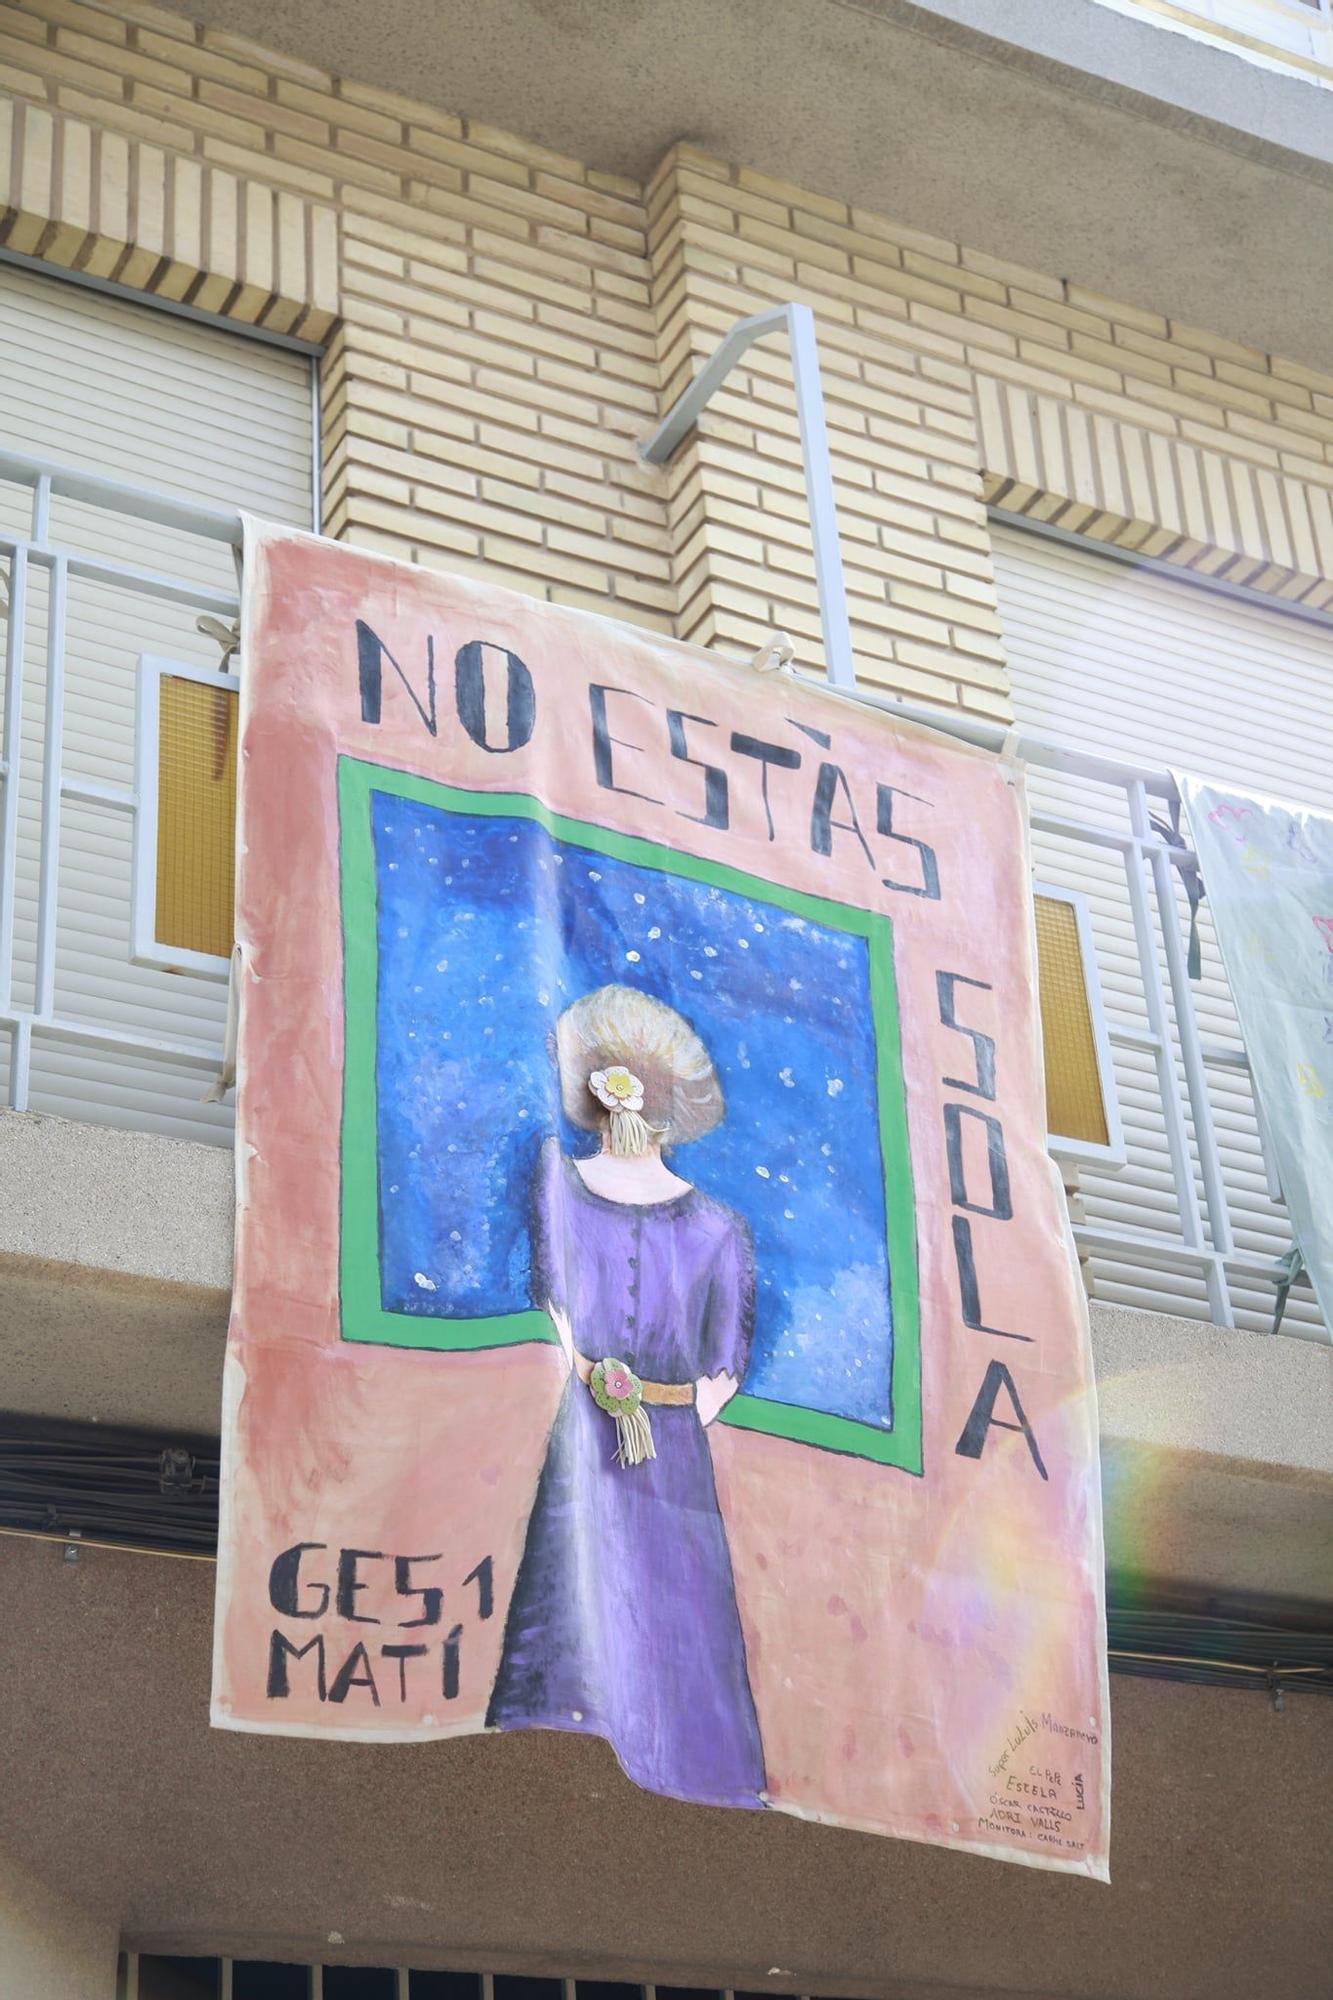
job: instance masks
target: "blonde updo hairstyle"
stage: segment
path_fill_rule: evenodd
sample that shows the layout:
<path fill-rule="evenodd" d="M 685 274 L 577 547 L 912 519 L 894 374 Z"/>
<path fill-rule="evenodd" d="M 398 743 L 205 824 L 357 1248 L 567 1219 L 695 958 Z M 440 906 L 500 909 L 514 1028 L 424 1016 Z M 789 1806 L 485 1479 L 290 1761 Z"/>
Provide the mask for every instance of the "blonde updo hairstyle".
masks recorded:
<path fill-rule="evenodd" d="M 614 1151 L 624 1154 L 645 1152 L 652 1136 L 661 1135 L 663 1145 L 685 1143 L 710 1131 L 723 1117 L 724 1101 L 716 1070 L 700 1037 L 679 1012 L 645 992 L 613 983 L 586 994 L 566 1008 L 556 1023 L 555 1040 L 563 1106 L 572 1123 L 600 1135 L 610 1131 Z M 618 1067 L 628 1069 L 643 1084 L 643 1112 L 606 1109 L 589 1084 L 592 1073 Z"/>

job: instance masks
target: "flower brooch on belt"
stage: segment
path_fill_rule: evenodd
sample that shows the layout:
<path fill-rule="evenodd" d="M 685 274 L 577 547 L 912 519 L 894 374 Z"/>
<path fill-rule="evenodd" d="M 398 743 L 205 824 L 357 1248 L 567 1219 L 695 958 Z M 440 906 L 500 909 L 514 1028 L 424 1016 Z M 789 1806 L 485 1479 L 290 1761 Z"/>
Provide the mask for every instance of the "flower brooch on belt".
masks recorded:
<path fill-rule="evenodd" d="M 590 1385 L 594 1399 L 600 1408 L 614 1416 L 631 1416 L 640 1407 L 642 1400 L 642 1382 L 621 1360 L 609 1357 L 595 1363 L 591 1372 Z"/>
<path fill-rule="evenodd" d="M 656 1454 L 648 1413 L 643 1407 L 643 1384 L 623 1360 L 608 1357 L 593 1364 L 588 1384 L 595 1403 L 615 1420 L 618 1441 L 616 1459 L 622 1467 L 634 1466 L 654 1458 Z"/>

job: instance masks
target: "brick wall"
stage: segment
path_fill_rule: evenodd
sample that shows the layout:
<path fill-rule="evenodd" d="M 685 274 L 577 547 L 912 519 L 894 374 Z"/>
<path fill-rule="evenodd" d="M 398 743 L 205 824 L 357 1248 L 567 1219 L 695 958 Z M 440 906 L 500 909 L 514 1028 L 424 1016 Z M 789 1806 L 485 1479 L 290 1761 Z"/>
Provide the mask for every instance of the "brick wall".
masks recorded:
<path fill-rule="evenodd" d="M 761 304 L 800 298 L 816 311 L 859 669 L 908 693 L 1003 714 L 1007 703 L 985 512 L 986 501 L 1316 604 L 1333 598 L 1333 379 L 948 242 L 679 146 L 661 167 L 648 194 L 668 396 L 675 393 L 733 320 Z M 802 518 L 794 414 L 782 356 L 754 348 L 673 468 L 672 504 L 685 628 L 706 639 L 749 641 L 774 616 L 799 632 L 806 652 L 817 645 L 816 598 Z"/>
<path fill-rule="evenodd" d="M 728 325 L 761 305 L 800 298 L 816 310 L 858 667 L 865 677 L 914 696 L 1006 715 L 1008 696 L 985 509 L 989 500 L 1315 603 L 1333 599 L 1333 379 L 751 172 L 679 146 L 644 188 L 460 117 L 326 74 L 137 0 L 0 0 L 0 238 L 18 249 L 270 326 L 329 338 L 323 383 L 327 530 L 419 561 L 458 567 L 727 648 L 751 648 L 777 623 L 792 631 L 802 664 L 820 664 L 819 622 L 789 367 L 779 342 L 757 346 L 665 473 L 643 467 L 635 447 Z"/>
<path fill-rule="evenodd" d="M 101 7 L 65 0 L 0 5 L 0 87 L 54 114 L 0 202 L 22 217 L 13 246 L 146 285 L 162 259 L 182 265 L 181 236 L 195 244 L 196 270 L 172 279 L 171 294 L 283 329 L 312 330 L 286 303 L 290 286 L 261 254 L 285 219 L 290 239 L 311 213 L 335 216 L 338 324 L 323 375 L 327 531 L 424 562 L 480 570 L 520 587 L 670 630 L 674 613 L 663 477 L 640 466 L 634 446 L 657 412 L 658 370 L 640 189 L 511 136 L 319 71 L 136 0 Z M 96 222 L 102 163 L 124 160 L 132 198 L 121 232 L 134 240 L 117 265 Z M 93 251 L 70 223 L 71 180 L 84 162 L 85 198 L 73 202 L 76 223 L 92 213 Z M 222 296 L 236 258 L 255 284 Z M 206 210 L 180 230 L 180 211 L 194 200 Z"/>
<path fill-rule="evenodd" d="M 911 695 L 1005 712 L 1007 705 L 970 380 L 958 338 L 927 325 L 907 326 L 908 300 L 882 282 L 890 277 L 930 298 L 940 289 L 907 269 L 879 219 L 852 215 L 837 201 L 785 187 L 681 147 L 665 161 L 649 192 L 652 246 L 663 342 L 664 398 L 671 399 L 737 316 L 793 297 L 816 311 L 854 644 L 860 673 Z M 791 630 L 803 661 L 819 657 L 819 623 L 790 369 L 780 346 L 753 347 L 671 469 L 671 505 L 684 635 L 752 646 L 775 621 Z"/>

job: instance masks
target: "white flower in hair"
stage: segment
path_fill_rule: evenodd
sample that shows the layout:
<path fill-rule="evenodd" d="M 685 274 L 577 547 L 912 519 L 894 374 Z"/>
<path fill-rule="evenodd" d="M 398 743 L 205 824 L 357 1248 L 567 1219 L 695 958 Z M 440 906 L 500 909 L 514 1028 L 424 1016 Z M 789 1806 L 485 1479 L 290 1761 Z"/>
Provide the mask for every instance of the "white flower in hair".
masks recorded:
<path fill-rule="evenodd" d="M 615 1066 L 592 1072 L 588 1079 L 588 1087 L 607 1110 L 641 1112 L 644 1104 L 643 1086 L 640 1080 L 624 1066 Z"/>

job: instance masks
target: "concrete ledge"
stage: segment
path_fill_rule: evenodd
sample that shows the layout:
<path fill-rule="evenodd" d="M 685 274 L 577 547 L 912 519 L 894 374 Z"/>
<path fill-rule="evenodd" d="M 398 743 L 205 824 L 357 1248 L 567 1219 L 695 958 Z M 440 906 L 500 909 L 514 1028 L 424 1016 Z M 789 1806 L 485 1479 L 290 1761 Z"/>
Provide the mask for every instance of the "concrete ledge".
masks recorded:
<path fill-rule="evenodd" d="M 1333 1479 L 1333 1346 L 1296 1338 L 1225 1330 L 1200 1321 L 1117 1306 L 1093 1304 L 1092 1319 L 1103 1440 L 1131 1440 L 1146 1449 L 1216 1455 L 1263 1476 L 1306 1472 Z"/>
<path fill-rule="evenodd" d="M 217 1431 L 231 1272 L 233 1201 L 230 1151 L 56 1119 L 0 1113 L 0 1378 L 0 1406 L 19 1413 L 209 1435 Z M 1092 1310 L 1105 1488 L 1108 1568 L 1121 1584 L 1333 1601 L 1333 1348 L 1290 1338 L 1224 1331 L 1201 1322 L 1096 1304 Z"/>
<path fill-rule="evenodd" d="M 1121 1593 L 1164 1584 L 1202 1593 L 1331 1601 L 1333 1589 L 1333 1347 L 1287 1337 L 1250 1334 L 1128 1308 L 1093 1305 L 1092 1322 L 1098 1386 L 1108 1569 Z"/>
<path fill-rule="evenodd" d="M 230 1149 L 40 1115 L 0 1112 L 0 1182 L 6 1197 L 0 1207 L 0 1257 L 33 1259 L 80 1269 L 228 1290 L 231 1282 L 234 1167 Z"/>

